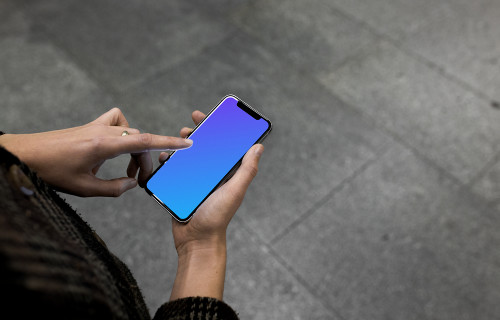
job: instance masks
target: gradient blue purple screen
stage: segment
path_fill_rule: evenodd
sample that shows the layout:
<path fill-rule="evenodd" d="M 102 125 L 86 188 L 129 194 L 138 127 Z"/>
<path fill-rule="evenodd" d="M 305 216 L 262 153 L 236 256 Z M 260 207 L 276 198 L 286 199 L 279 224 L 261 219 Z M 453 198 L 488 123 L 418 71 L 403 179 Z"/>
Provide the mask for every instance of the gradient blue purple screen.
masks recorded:
<path fill-rule="evenodd" d="M 257 120 L 237 106 L 237 99 L 228 96 L 218 107 L 189 138 L 193 140 L 193 147 L 175 152 L 147 183 L 147 188 L 176 215 L 181 219 L 185 219 L 190 215 L 248 150 L 264 133 L 270 125 L 263 118 Z"/>

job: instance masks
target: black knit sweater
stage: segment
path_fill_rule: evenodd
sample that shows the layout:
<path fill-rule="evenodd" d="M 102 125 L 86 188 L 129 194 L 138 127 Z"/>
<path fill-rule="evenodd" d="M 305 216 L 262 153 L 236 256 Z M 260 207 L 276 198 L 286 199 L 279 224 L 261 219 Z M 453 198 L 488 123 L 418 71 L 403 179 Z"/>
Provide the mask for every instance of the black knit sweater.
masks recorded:
<path fill-rule="evenodd" d="M 0 314 L 2 319 L 24 319 L 28 318 L 51 319 L 150 319 L 150 315 L 135 280 L 127 267 L 107 249 L 106 245 L 78 214 L 45 183 L 13 154 L 0 147 Z M 165 303 L 157 311 L 153 319 L 237 319 L 235 312 L 223 302 L 212 298 L 192 297 Z"/>

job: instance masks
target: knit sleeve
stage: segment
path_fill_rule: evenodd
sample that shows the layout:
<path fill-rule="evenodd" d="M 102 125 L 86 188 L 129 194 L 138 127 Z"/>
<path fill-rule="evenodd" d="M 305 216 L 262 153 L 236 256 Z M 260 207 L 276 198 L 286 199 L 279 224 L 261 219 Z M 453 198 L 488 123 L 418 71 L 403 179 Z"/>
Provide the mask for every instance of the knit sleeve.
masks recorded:
<path fill-rule="evenodd" d="M 199 320 L 205 319 L 222 320 L 237 320 L 238 317 L 234 310 L 228 305 L 222 301 L 213 298 L 201 297 L 188 297 L 169 302 L 162 305 L 157 311 L 153 319 L 154 320 L 163 320 L 161 319 L 178 320 L 192 319 Z"/>

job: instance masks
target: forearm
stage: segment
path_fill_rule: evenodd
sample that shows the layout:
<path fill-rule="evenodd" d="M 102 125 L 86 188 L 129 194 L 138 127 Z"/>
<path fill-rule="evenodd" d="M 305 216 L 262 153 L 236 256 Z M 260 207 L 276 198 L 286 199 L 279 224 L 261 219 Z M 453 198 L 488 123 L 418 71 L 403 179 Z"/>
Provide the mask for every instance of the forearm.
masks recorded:
<path fill-rule="evenodd" d="M 0 145 L 14 154 L 22 161 L 26 163 L 34 169 L 37 169 L 37 159 L 43 158 L 43 152 L 39 149 L 41 145 L 40 140 L 44 134 L 42 133 L 37 133 L 35 134 L 5 134 L 0 136 Z"/>
<path fill-rule="evenodd" d="M 61 153 L 60 141 L 53 137 L 57 134 L 64 134 L 69 129 L 62 130 L 28 134 L 5 134 L 0 136 L 0 145 L 18 157 L 22 161 L 25 163 L 43 179 L 50 184 L 54 186 L 53 179 L 48 178 L 47 172 L 47 168 L 52 168 L 52 170 L 61 166 L 61 161 L 57 159 L 57 155 Z M 67 161 L 67 157 L 63 160 Z"/>
<path fill-rule="evenodd" d="M 224 241 L 214 246 L 203 246 L 194 248 L 190 250 L 186 250 L 179 253 L 178 268 L 171 295 L 170 300 L 174 300 L 187 297 L 210 297 L 222 300 L 223 296 L 226 264 L 226 246 Z"/>
<path fill-rule="evenodd" d="M 19 141 L 16 141 L 16 136 L 18 135 L 10 134 L 4 134 L 0 135 L 0 146 L 1 146 L 10 151 L 10 152 L 15 154 L 16 149 L 18 149 L 20 146 L 17 148 L 15 148 L 16 144 L 18 144 L 19 144 Z"/>

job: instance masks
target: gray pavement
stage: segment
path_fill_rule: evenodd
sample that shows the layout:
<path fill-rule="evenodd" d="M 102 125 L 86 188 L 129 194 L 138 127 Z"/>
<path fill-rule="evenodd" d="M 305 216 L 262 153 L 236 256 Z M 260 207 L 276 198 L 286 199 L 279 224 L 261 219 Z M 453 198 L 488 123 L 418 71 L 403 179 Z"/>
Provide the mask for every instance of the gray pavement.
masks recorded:
<path fill-rule="evenodd" d="M 500 97 L 500 2 L 493 0 L 391 0 L 235 1 L 45 0 L 0 0 L 0 64 L 1 130 L 12 133 L 38 132 L 79 125 L 90 121 L 114 106 L 120 107 L 133 127 L 160 134 L 177 135 L 180 127 L 189 126 L 191 110 L 209 111 L 226 93 L 234 93 L 269 116 L 274 124 L 256 179 L 228 231 L 228 265 L 225 298 L 245 319 L 500 319 L 500 110 L 495 103 Z M 171 218 L 138 187 L 117 199 L 64 196 L 107 242 L 109 248 L 128 264 L 138 281 L 152 313 L 168 299 L 176 270 L 176 255 L 170 232 Z M 124 156 L 112 160 L 101 169 L 104 179 L 123 175 L 128 160 Z"/>

